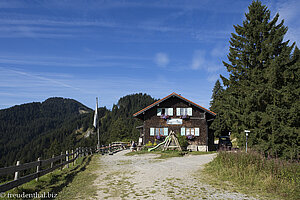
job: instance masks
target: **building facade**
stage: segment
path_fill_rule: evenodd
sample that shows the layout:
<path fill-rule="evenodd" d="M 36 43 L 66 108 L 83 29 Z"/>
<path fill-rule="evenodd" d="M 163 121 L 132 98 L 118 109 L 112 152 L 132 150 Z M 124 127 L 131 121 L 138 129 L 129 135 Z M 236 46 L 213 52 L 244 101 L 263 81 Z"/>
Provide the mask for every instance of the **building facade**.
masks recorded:
<path fill-rule="evenodd" d="M 209 130 L 209 126 L 215 118 L 216 114 L 213 112 L 189 100 L 176 93 L 172 93 L 164 98 L 155 102 L 147 107 L 137 112 L 133 116 L 143 121 L 143 125 L 136 128 L 140 129 L 140 142 L 144 145 L 150 142 L 152 143 L 161 141 L 161 139 L 167 136 L 172 131 L 188 138 L 189 148 L 193 150 L 203 151 L 207 151 L 213 148 L 214 137 L 213 132 Z"/>

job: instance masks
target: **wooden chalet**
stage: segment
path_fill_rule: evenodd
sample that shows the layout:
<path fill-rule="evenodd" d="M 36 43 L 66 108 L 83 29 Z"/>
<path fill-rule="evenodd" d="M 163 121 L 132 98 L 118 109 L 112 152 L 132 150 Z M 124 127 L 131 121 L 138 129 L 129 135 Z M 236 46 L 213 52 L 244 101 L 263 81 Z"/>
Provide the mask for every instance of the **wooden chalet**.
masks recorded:
<path fill-rule="evenodd" d="M 199 151 L 207 151 L 213 149 L 214 139 L 213 132 L 209 130 L 209 126 L 215 118 L 216 114 L 213 112 L 175 93 L 173 93 L 157 101 L 145 108 L 137 112 L 133 116 L 144 121 L 142 126 L 137 127 L 140 131 L 140 142 L 144 145 L 150 141 L 152 143 L 160 143 L 172 130 L 176 133 L 187 137 L 189 144 L 188 149 Z"/>

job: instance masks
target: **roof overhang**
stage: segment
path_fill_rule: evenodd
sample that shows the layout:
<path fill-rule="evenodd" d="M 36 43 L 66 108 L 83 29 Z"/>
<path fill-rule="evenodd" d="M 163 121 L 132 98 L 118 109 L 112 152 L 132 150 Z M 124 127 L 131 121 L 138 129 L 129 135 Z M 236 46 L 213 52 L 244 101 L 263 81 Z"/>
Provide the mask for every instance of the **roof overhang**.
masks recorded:
<path fill-rule="evenodd" d="M 167 96 L 162 99 L 161 99 L 146 107 L 132 115 L 135 117 L 136 117 L 141 114 L 142 114 L 146 111 L 156 106 L 160 103 L 174 96 L 175 96 L 187 102 L 204 111 L 212 115 L 212 116 L 216 116 L 216 113 L 213 112 L 193 102 L 189 100 L 174 92 L 173 93 Z"/>

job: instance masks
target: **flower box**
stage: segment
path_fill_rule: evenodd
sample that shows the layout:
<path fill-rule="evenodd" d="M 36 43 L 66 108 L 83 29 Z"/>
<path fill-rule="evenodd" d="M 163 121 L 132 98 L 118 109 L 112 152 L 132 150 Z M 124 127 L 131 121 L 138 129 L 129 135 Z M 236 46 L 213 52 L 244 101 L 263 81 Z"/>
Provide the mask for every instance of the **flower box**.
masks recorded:
<path fill-rule="evenodd" d="M 196 137 L 193 135 L 188 135 L 187 138 L 188 140 L 192 140 Z"/>
<path fill-rule="evenodd" d="M 188 119 L 190 117 L 187 115 L 181 115 L 181 119 Z"/>
<path fill-rule="evenodd" d="M 164 119 L 169 119 L 169 115 L 161 115 L 161 118 Z"/>

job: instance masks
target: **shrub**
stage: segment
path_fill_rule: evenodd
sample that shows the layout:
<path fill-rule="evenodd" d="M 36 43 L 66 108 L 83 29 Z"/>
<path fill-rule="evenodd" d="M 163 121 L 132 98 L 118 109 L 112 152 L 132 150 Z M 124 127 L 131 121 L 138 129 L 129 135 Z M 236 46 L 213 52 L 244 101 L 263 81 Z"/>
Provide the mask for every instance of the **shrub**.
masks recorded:
<path fill-rule="evenodd" d="M 144 146 L 153 146 L 152 142 L 150 141 Z"/>
<path fill-rule="evenodd" d="M 189 144 L 187 140 L 186 136 L 181 136 L 178 132 L 177 135 L 176 134 L 179 143 L 182 149 L 186 149 Z"/>

